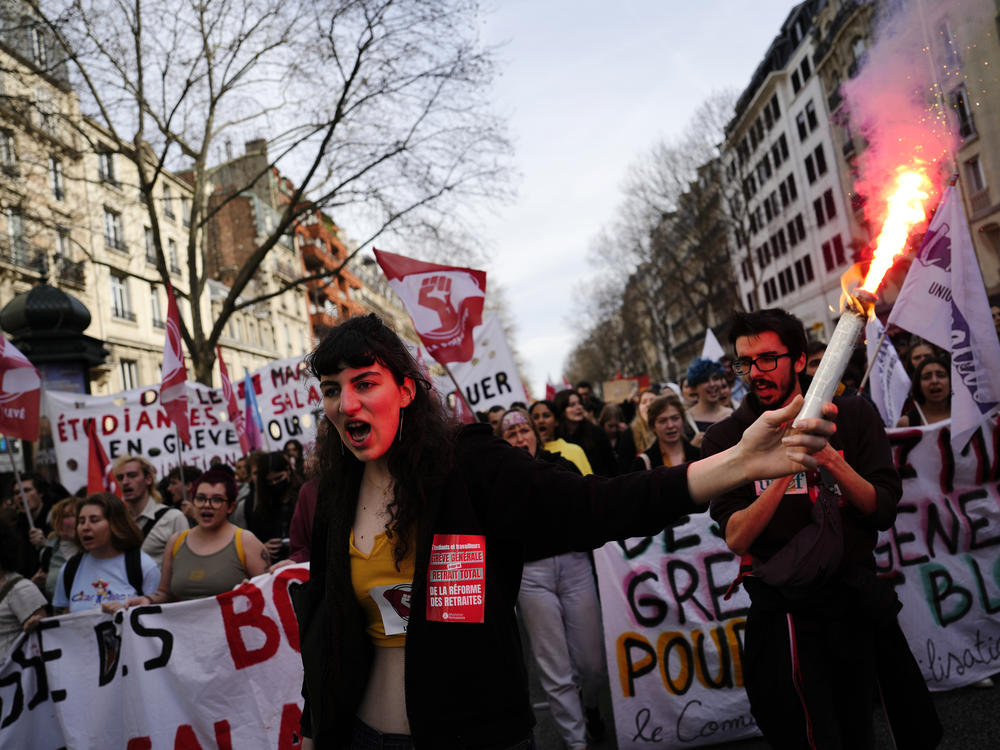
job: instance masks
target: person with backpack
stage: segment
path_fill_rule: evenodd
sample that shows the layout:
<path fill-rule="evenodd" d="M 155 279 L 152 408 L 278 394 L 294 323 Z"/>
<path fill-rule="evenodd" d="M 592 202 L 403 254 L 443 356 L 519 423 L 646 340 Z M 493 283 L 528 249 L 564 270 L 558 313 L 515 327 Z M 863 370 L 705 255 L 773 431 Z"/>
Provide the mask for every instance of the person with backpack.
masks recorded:
<path fill-rule="evenodd" d="M 0 665 L 6 660 L 8 653 L 20 634 L 32 630 L 46 614 L 47 601 L 39 589 L 28 579 L 15 572 L 17 561 L 17 530 L 3 518 L 0 522 Z"/>
<path fill-rule="evenodd" d="M 229 517 L 236 505 L 237 487 L 233 475 L 221 469 L 209 469 L 193 483 L 191 500 L 196 512 L 198 525 L 171 537 L 164 555 L 161 580 L 158 587 L 121 602 L 109 604 L 106 609 L 181 601 L 212 596 L 231 590 L 244 581 L 267 571 L 269 559 L 265 546 L 254 534 L 231 523 Z"/>
<path fill-rule="evenodd" d="M 124 502 L 112 493 L 101 492 L 89 495 L 80 505 L 77 514 L 77 541 L 83 551 L 68 560 L 60 572 L 52 605 L 59 613 L 85 611 L 113 603 L 121 603 L 132 597 L 155 591 L 160 581 L 160 570 L 154 560 L 141 550 L 143 539 L 141 531 L 132 519 Z"/>
<path fill-rule="evenodd" d="M 156 469 L 147 459 L 138 456 L 126 455 L 116 459 L 112 467 L 113 474 L 121 490 L 121 495 L 142 536 L 141 549 L 151 557 L 158 566 L 162 565 L 163 554 L 168 541 L 172 536 L 190 528 L 186 516 L 178 509 L 163 504 L 155 487 Z"/>

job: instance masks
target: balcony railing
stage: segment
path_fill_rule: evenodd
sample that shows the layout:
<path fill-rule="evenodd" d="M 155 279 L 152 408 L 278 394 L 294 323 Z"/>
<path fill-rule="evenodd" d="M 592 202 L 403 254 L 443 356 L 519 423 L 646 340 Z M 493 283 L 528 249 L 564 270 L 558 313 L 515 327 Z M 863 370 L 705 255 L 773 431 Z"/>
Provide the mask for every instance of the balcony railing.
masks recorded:
<path fill-rule="evenodd" d="M 57 262 L 57 275 L 59 280 L 67 284 L 75 286 L 81 289 L 85 287 L 85 272 L 84 261 L 73 261 L 66 258 L 59 258 Z"/>
<path fill-rule="evenodd" d="M 48 265 L 45 251 L 23 240 L 15 240 L 12 244 L 8 238 L 0 243 L 0 259 L 24 269 L 38 273 L 46 273 Z"/>
<path fill-rule="evenodd" d="M 127 310 L 123 310 L 112 308 L 112 316 L 117 319 L 123 320 L 127 320 L 131 322 L 135 322 L 138 320 L 135 312 Z"/>
<path fill-rule="evenodd" d="M 295 267 L 292 264 L 279 261 L 275 261 L 275 272 L 279 275 L 283 276 L 289 280 L 293 280 L 301 277 L 301 271 L 297 271 Z"/>

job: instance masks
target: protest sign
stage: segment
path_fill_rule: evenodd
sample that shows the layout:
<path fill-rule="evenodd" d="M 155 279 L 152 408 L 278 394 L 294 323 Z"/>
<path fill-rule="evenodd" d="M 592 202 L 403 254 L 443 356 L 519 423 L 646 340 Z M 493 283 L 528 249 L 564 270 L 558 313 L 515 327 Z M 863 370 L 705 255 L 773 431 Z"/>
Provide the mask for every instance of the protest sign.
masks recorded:
<path fill-rule="evenodd" d="M 157 386 L 150 386 L 110 396 L 93 396 L 52 391 L 46 392 L 46 413 L 53 427 L 54 446 L 61 482 L 72 490 L 87 483 L 88 446 L 85 426 L 88 420 L 94 420 L 98 437 L 111 462 L 121 455 L 141 455 L 152 461 L 160 478 L 179 463 L 177 438 L 165 410 L 160 403 Z M 268 446 L 278 451 L 288 439 L 295 438 L 302 442 L 307 454 L 314 445 L 317 420 L 322 414 L 322 401 L 317 382 L 309 376 L 306 366 L 298 357 L 272 363 L 254 372 L 250 378 L 260 406 Z M 188 421 L 190 429 L 190 447 L 183 447 L 183 463 L 205 469 L 215 457 L 232 466 L 242 454 L 239 438 L 229 419 L 226 400 L 222 390 L 187 382 Z M 238 397 L 243 399 L 245 384 L 238 383 Z"/>
<path fill-rule="evenodd" d="M 494 313 L 474 333 L 475 346 L 474 353 L 469 362 L 451 363 L 450 368 L 452 375 L 461 388 L 470 407 L 478 411 L 487 411 L 494 406 L 509 407 L 512 402 L 526 400 L 526 394 L 514 359 L 507 342 L 505 333 L 498 317 Z M 435 387 L 445 397 L 455 391 L 454 382 L 443 373 L 443 368 L 431 364 L 430 369 Z"/>
<path fill-rule="evenodd" d="M 270 748 L 288 750 L 296 746 L 302 706 L 298 631 L 288 589 L 308 577 L 308 564 L 286 567 L 274 575 L 266 574 L 219 596 L 168 605 L 135 607 L 111 616 L 96 610 L 45 620 L 37 631 L 21 638 L 0 670 L 0 749 L 70 750 L 204 748 Z"/>
<path fill-rule="evenodd" d="M 701 513 L 653 537 L 610 543 L 595 552 L 601 597 L 609 678 L 620 750 L 643 747 L 678 748 L 733 741 L 757 733 L 742 682 L 743 637 L 749 601 L 742 588 L 728 601 L 722 597 L 738 571 L 738 559 L 729 551 L 709 515 Z M 948 423 L 888 432 L 904 490 L 894 528 L 881 534 L 874 554 L 879 573 L 890 577 L 904 606 L 898 620 L 931 691 L 964 686 L 997 672 L 1000 657 L 1000 497 L 1000 431 L 992 421 L 976 432 L 964 452 L 953 453 Z"/>

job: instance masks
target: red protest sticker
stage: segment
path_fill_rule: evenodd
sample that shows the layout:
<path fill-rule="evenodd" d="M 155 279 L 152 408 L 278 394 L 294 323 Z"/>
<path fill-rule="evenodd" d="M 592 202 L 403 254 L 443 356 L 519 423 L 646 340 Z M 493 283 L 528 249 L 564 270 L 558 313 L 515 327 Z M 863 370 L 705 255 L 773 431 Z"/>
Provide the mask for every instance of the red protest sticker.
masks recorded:
<path fill-rule="evenodd" d="M 453 534 L 434 534 L 428 571 L 427 621 L 479 623 L 484 622 L 485 602 L 485 537 L 481 535 Z"/>

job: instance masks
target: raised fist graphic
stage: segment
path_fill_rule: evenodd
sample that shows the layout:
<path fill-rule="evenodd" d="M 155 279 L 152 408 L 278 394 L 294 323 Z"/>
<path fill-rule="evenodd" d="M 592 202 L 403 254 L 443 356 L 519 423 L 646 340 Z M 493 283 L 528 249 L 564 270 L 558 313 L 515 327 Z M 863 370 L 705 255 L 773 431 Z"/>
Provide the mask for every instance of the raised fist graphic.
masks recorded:
<path fill-rule="evenodd" d="M 446 275 L 428 277 L 422 280 L 418 298 L 419 304 L 432 310 L 438 314 L 440 321 L 439 331 L 454 331 L 459 325 L 458 315 L 451 301 L 451 293 L 452 279 Z"/>

